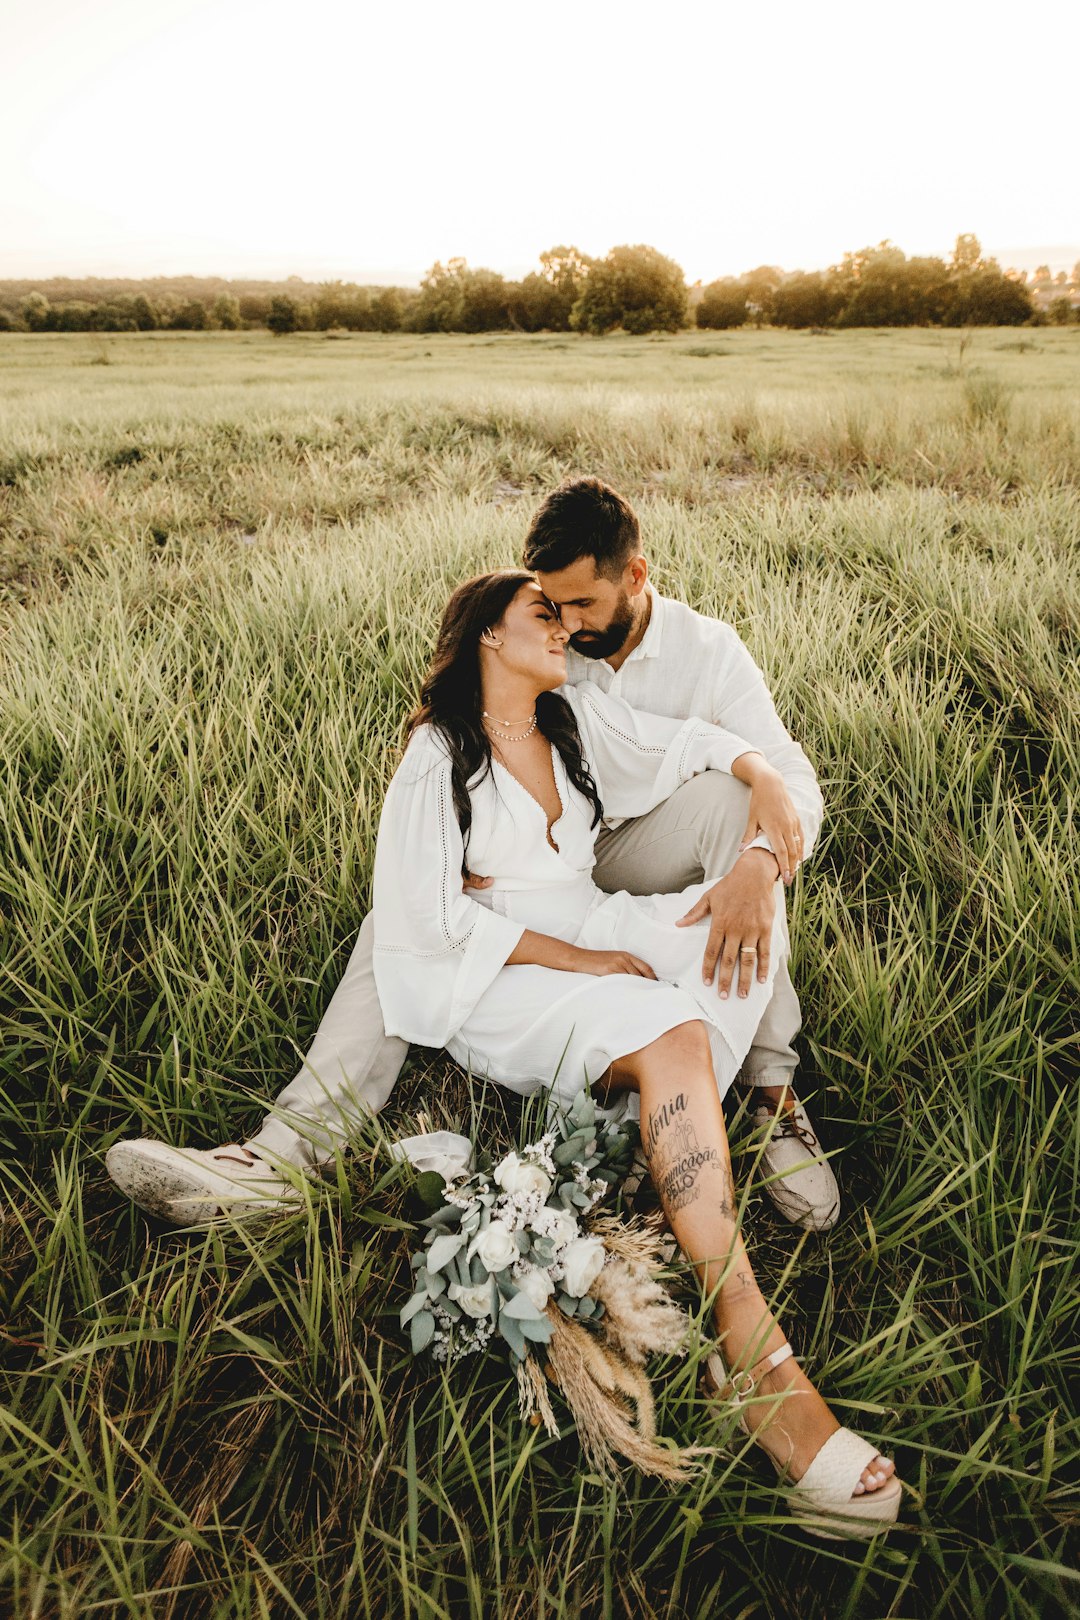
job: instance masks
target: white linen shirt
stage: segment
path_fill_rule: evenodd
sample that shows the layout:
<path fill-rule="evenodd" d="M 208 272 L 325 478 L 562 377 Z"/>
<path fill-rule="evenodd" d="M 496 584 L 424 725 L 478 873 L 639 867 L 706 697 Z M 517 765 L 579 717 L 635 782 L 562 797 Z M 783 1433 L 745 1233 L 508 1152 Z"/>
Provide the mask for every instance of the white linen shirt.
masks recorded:
<path fill-rule="evenodd" d="M 647 583 L 651 599 L 651 617 L 642 639 L 617 670 L 600 659 L 588 659 L 567 646 L 568 681 L 575 686 L 590 684 L 644 712 L 682 719 L 695 716 L 739 736 L 779 771 L 798 812 L 803 832 L 803 861 L 809 857 L 821 828 L 824 806 L 814 767 L 781 721 L 760 669 L 731 624 L 703 616 L 679 601 L 663 596 Z M 773 848 L 768 838 L 758 835 L 748 847 Z M 616 827 L 624 817 L 605 815 L 605 825 Z"/>

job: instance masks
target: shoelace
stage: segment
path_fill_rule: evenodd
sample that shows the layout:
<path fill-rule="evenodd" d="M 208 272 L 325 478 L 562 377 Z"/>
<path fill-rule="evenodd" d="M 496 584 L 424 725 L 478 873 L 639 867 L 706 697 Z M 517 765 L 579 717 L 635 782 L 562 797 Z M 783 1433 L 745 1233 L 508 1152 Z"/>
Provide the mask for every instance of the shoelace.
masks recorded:
<path fill-rule="evenodd" d="M 779 1118 L 773 1121 L 770 1135 L 774 1138 L 787 1138 L 799 1140 L 804 1146 L 811 1149 L 819 1146 L 815 1131 L 808 1125 L 801 1125 L 792 1112 L 784 1112 Z"/>

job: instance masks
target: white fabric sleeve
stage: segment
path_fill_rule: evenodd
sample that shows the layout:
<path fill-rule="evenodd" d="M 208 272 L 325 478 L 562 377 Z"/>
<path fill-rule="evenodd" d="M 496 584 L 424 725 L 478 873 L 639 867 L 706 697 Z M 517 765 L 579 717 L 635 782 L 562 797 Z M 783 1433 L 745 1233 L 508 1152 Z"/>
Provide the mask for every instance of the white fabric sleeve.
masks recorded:
<path fill-rule="evenodd" d="M 431 727 L 423 727 L 414 734 L 386 795 L 377 836 L 373 887 L 374 939 L 373 965 L 386 1033 L 429 1046 L 443 1046 L 462 1024 L 518 944 L 525 926 L 493 912 L 462 891 L 463 840 L 453 805 L 450 758 Z"/>
<path fill-rule="evenodd" d="M 715 668 L 715 692 L 712 717 L 718 725 L 737 727 L 752 748 L 760 752 L 772 766 L 780 772 L 798 814 L 803 834 L 803 862 L 810 856 L 819 835 L 825 807 L 813 765 L 780 719 L 763 675 L 744 643 L 732 630 Z M 747 846 L 773 849 L 770 841 L 761 834 Z"/>
<path fill-rule="evenodd" d="M 589 683 L 559 688 L 577 717 L 583 750 L 603 803 L 605 817 L 637 817 L 656 807 L 689 778 L 709 768 L 730 774 L 732 762 L 755 747 L 737 735 L 695 717 L 683 720 L 643 712 Z"/>

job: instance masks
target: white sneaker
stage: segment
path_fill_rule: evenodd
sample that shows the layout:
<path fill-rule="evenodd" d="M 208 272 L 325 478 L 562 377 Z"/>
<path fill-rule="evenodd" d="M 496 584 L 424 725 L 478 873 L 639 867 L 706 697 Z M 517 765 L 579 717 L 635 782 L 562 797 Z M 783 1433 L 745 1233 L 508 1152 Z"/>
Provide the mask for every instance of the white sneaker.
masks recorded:
<path fill-rule="evenodd" d="M 835 1176 L 802 1104 L 796 1101 L 793 1111 L 778 1111 L 772 1103 L 765 1101 L 750 1110 L 752 1125 L 767 1139 L 758 1174 L 765 1178 L 764 1189 L 782 1214 L 794 1224 L 806 1230 L 823 1231 L 830 1229 L 839 1218 L 840 1196 Z"/>
<path fill-rule="evenodd" d="M 182 1226 L 210 1226 L 223 1217 L 239 1218 L 277 1214 L 302 1202 L 300 1194 L 280 1172 L 239 1144 L 231 1143 L 211 1150 L 179 1149 L 152 1139 L 129 1139 L 115 1143 L 105 1155 L 106 1169 L 116 1185 L 142 1209 L 172 1224 Z"/>

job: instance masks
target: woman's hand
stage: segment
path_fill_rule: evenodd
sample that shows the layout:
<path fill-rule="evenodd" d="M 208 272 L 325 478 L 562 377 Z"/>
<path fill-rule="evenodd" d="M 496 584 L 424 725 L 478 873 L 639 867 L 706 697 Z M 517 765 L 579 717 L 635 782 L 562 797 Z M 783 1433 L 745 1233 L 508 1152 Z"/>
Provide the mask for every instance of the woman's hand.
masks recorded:
<path fill-rule="evenodd" d="M 657 976 L 649 965 L 629 952 L 616 950 L 604 951 L 582 949 L 576 949 L 576 956 L 580 961 L 580 965 L 575 967 L 575 971 L 600 976 L 627 974 L 655 980 Z"/>
<path fill-rule="evenodd" d="M 759 755 L 742 756 L 750 770 L 749 781 L 751 793 L 747 825 L 739 847 L 741 851 L 760 834 L 768 838 L 776 857 L 785 884 L 790 884 L 803 853 L 803 832 L 797 811 L 781 774 Z"/>
<path fill-rule="evenodd" d="M 624 974 L 656 979 L 655 973 L 647 963 L 625 951 L 600 951 L 578 947 L 555 937 L 525 930 L 516 946 L 506 960 L 506 965 L 539 965 L 563 971 L 602 976 Z"/>

